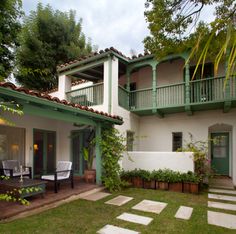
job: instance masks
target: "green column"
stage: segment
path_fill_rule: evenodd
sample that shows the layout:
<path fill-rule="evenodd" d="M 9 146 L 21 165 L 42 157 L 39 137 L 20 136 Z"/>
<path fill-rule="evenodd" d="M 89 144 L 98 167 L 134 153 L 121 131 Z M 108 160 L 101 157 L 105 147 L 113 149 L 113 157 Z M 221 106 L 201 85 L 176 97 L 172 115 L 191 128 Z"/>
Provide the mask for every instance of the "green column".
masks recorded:
<path fill-rule="evenodd" d="M 99 140 L 101 139 L 101 123 L 97 123 L 96 128 L 96 143 L 95 147 L 96 159 L 96 182 L 97 184 L 101 184 L 102 182 L 101 178 L 102 174 L 102 166 L 101 151 L 100 144 Z"/>
<path fill-rule="evenodd" d="M 188 62 L 185 66 L 185 104 L 188 105 L 190 104 L 190 73 L 189 68 L 189 64 Z"/>
<path fill-rule="evenodd" d="M 127 107 L 129 111 L 130 103 L 130 72 L 127 68 L 126 75 L 126 89 L 128 92 L 127 103 Z"/>
<path fill-rule="evenodd" d="M 156 64 L 152 66 L 152 107 L 153 111 L 155 111 L 157 107 L 157 89 L 156 85 L 157 87 L 156 82 L 157 82 L 156 75 L 157 75 L 156 72 Z"/>
<path fill-rule="evenodd" d="M 79 155 L 80 153 L 79 158 L 79 175 L 82 176 L 83 174 L 83 169 L 84 171 L 83 164 L 84 163 L 83 156 L 83 133 L 84 132 L 80 131 L 79 136 L 79 152 L 80 150 Z"/>

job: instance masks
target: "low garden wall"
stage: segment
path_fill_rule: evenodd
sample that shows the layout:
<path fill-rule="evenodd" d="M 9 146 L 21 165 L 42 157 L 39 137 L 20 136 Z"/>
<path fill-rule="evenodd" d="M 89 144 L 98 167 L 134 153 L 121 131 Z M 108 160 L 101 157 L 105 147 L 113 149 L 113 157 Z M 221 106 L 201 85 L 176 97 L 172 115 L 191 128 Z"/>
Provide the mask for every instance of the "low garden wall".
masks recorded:
<path fill-rule="evenodd" d="M 122 168 L 126 171 L 134 170 L 135 168 L 140 169 L 151 171 L 160 169 L 164 169 L 166 168 L 175 171 L 183 172 L 194 171 L 193 153 L 189 152 L 153 152 L 143 151 L 145 152 L 137 151 L 133 151 L 126 154 L 125 154 L 122 160 Z"/>

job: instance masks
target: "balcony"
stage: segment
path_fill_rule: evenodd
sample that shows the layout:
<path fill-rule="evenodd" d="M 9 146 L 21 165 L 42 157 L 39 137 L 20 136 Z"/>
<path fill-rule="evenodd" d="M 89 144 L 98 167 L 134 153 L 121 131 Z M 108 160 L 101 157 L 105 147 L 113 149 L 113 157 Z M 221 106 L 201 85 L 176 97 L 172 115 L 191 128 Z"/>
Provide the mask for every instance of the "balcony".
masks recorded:
<path fill-rule="evenodd" d="M 66 93 L 67 95 L 67 100 L 73 103 L 79 104 L 85 106 L 94 106 L 103 104 L 103 91 L 104 87 L 103 83 L 99 83 L 86 87 L 85 87 L 75 90 L 70 91 Z"/>
<path fill-rule="evenodd" d="M 149 115 L 158 112 L 165 114 L 166 113 L 172 113 L 183 112 L 186 110 L 186 106 L 190 107 L 191 111 L 224 108 L 226 103 L 231 106 L 236 107 L 236 81 L 235 77 L 230 79 L 227 84 L 225 81 L 225 77 L 217 77 L 213 78 L 209 78 L 200 80 L 190 81 L 189 85 L 187 90 L 185 82 L 174 84 L 156 87 L 156 91 L 151 88 L 137 90 L 128 92 L 127 90 L 123 90 L 123 88 L 119 87 L 119 105 L 137 114 L 142 115 Z M 129 103 L 124 101 L 125 97 L 127 98 L 129 95 Z"/>

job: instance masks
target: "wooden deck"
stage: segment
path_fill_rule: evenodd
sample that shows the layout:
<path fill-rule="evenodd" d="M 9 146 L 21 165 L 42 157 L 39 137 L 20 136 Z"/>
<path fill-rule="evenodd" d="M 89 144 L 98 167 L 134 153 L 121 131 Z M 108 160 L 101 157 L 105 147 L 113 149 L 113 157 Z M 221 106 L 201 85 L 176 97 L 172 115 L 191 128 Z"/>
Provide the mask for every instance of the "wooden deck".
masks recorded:
<path fill-rule="evenodd" d="M 57 203 L 58 202 L 66 199 L 74 195 L 77 195 L 99 187 L 98 185 L 76 180 L 74 183 L 74 189 L 70 188 L 70 183 L 61 183 L 60 189 L 58 193 L 54 193 L 54 188 L 53 183 L 48 183 L 46 189 L 46 193 L 43 199 L 41 195 L 33 196 L 26 199 L 30 202 L 30 206 L 25 206 L 18 203 L 12 202 L 10 202 L 0 201 L 0 220 L 7 219 L 25 212 L 34 210 L 38 208 L 41 208 L 48 205 Z"/>

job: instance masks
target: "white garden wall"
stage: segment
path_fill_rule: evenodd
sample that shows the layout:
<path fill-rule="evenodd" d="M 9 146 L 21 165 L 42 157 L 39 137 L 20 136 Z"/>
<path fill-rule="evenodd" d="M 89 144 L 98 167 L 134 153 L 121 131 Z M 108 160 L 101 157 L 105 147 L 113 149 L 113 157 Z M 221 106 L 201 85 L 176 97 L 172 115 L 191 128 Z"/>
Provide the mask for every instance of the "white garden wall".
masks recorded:
<path fill-rule="evenodd" d="M 122 161 L 122 166 L 125 171 L 130 170 L 132 170 L 136 168 L 138 169 L 142 169 L 150 171 L 154 170 L 163 169 L 167 168 L 175 171 L 186 172 L 190 171 L 194 171 L 194 169 L 193 156 L 191 152 L 148 152 L 147 151 L 143 152 L 137 152 L 132 151 L 134 152 L 128 152 L 128 154 L 125 154 Z"/>

